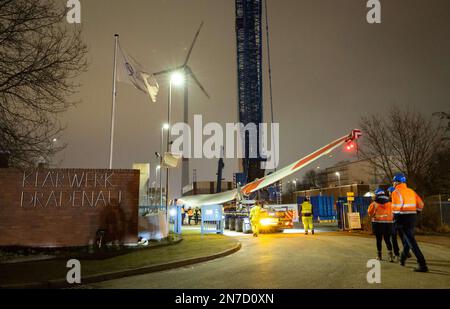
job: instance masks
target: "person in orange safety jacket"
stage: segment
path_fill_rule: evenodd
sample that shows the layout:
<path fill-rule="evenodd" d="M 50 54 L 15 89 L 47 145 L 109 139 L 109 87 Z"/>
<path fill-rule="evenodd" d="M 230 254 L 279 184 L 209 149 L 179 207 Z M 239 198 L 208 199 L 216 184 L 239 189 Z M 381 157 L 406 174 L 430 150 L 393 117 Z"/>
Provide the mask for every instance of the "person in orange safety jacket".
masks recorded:
<path fill-rule="evenodd" d="M 395 258 L 395 262 L 399 262 L 400 260 L 400 248 L 398 243 L 398 237 L 400 237 L 400 240 L 403 245 L 403 235 L 402 233 L 397 227 L 394 219 L 394 225 L 393 229 L 392 240 L 393 250 Z M 395 189 L 392 185 L 391 187 L 388 188 L 389 196 L 391 197 L 393 191 L 394 193 Z M 411 258 L 412 257 L 409 251 L 407 254 L 407 258 Z M 395 215 L 394 218 L 395 220 Z"/>
<path fill-rule="evenodd" d="M 384 190 L 378 188 L 375 192 L 375 200 L 370 205 L 368 209 L 368 213 L 372 220 L 372 229 L 376 237 L 377 255 L 377 260 L 382 260 L 382 240 L 384 239 L 386 246 L 388 250 L 388 256 L 389 262 L 394 262 L 394 256 L 392 250 L 393 248 L 391 240 L 392 234 L 393 234 L 394 218 L 392 210 L 392 206 L 387 195 Z"/>
<path fill-rule="evenodd" d="M 424 204 L 422 200 L 415 191 L 407 187 L 407 180 L 405 174 L 399 173 L 394 176 L 393 181 L 394 190 L 391 195 L 395 223 L 396 227 L 403 235 L 403 251 L 400 257 L 400 264 L 404 266 L 408 256 L 409 250 L 411 249 L 417 259 L 419 266 L 413 270 L 419 272 L 427 272 L 428 268 L 424 257 L 419 247 L 415 238 L 415 226 L 417 215 L 424 209 Z"/>

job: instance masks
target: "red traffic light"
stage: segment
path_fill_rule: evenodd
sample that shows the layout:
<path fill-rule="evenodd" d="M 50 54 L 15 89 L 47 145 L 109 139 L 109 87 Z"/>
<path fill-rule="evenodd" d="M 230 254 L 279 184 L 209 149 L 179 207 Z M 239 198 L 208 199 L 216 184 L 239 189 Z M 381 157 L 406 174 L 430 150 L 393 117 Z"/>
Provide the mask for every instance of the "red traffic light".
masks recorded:
<path fill-rule="evenodd" d="M 349 151 L 353 150 L 355 148 L 355 144 L 353 142 L 349 142 L 345 147 L 346 150 Z"/>

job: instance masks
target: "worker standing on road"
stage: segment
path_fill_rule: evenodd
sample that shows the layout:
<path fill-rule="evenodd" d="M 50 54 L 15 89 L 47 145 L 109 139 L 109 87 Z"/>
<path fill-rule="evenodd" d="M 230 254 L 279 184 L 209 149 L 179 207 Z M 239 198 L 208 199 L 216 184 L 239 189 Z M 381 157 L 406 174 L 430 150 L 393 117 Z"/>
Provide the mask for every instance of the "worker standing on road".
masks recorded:
<path fill-rule="evenodd" d="M 392 204 L 396 225 L 403 235 L 403 251 L 400 257 L 400 264 L 404 266 L 410 249 L 412 250 L 417 259 L 419 266 L 413 270 L 419 272 L 427 272 L 428 270 L 425 259 L 419 247 L 415 238 L 415 225 L 418 213 L 419 213 L 423 210 L 424 204 L 422 200 L 415 191 L 407 187 L 407 181 L 406 176 L 402 173 L 397 173 L 393 179 L 393 185 L 395 189 L 392 193 Z"/>
<path fill-rule="evenodd" d="M 389 201 L 389 198 L 383 189 L 377 189 L 375 192 L 375 200 L 370 205 L 368 209 L 368 213 L 372 220 L 372 230 L 376 236 L 377 256 L 377 260 L 382 260 L 382 242 L 384 237 L 385 244 L 388 250 L 388 254 L 389 262 L 394 262 L 394 256 L 392 250 L 392 246 L 391 239 L 393 234 L 394 218 L 392 210 L 392 205 Z"/>
<path fill-rule="evenodd" d="M 196 207 L 194 211 L 194 217 L 195 225 L 199 225 L 198 224 L 200 220 L 201 215 L 201 211 L 199 207 Z"/>
<path fill-rule="evenodd" d="M 304 227 L 305 233 L 305 235 L 308 235 L 308 231 L 310 228 L 312 235 L 314 235 L 313 218 L 313 207 L 311 203 L 310 202 L 310 198 L 306 196 L 305 200 L 300 206 L 299 212 L 301 213 L 302 217 L 302 222 Z"/>
<path fill-rule="evenodd" d="M 397 228 L 397 224 L 395 222 L 395 215 L 394 217 L 394 223 L 392 237 L 391 236 L 392 240 L 393 249 L 395 257 L 395 262 L 399 262 L 400 260 L 400 250 L 397 236 L 401 238 L 400 239 L 401 243 L 403 243 L 403 235 L 401 231 Z M 396 189 L 392 186 L 388 188 L 388 189 L 390 197 L 392 197 L 392 192 Z M 411 255 L 408 251 L 407 256 L 407 258 L 411 258 Z"/>
<path fill-rule="evenodd" d="M 188 225 L 191 225 L 191 220 L 193 219 L 194 215 L 194 213 L 191 207 L 189 207 L 187 212 L 188 218 Z"/>
<path fill-rule="evenodd" d="M 260 228 L 260 221 L 261 209 L 262 209 L 259 204 L 260 203 L 256 203 L 254 207 L 251 208 L 250 213 L 250 220 L 253 233 L 254 238 L 255 237 L 258 237 Z"/>
<path fill-rule="evenodd" d="M 184 225 L 186 214 L 185 206 L 182 206 L 181 211 L 181 224 Z"/>

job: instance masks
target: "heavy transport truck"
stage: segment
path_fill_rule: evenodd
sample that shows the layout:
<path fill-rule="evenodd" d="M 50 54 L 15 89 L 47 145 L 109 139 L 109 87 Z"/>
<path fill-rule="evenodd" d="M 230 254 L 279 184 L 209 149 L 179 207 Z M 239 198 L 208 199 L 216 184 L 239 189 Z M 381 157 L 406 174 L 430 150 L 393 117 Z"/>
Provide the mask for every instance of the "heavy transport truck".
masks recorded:
<path fill-rule="evenodd" d="M 262 208 L 260 218 L 260 231 L 268 233 L 284 231 L 286 229 L 293 229 L 295 221 L 298 221 L 298 212 L 297 207 L 294 203 L 293 205 L 266 205 Z M 255 200 L 245 200 L 240 202 L 224 205 L 225 229 L 238 232 L 248 233 L 252 232 L 250 221 L 250 210 L 255 204 Z"/>

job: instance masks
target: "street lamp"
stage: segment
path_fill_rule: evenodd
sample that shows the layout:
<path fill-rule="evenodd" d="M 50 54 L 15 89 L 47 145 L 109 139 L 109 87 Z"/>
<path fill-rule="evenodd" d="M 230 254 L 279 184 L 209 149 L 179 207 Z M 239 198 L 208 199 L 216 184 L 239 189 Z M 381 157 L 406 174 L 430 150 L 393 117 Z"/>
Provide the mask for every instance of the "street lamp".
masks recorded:
<path fill-rule="evenodd" d="M 164 132 L 165 130 L 169 130 L 170 125 L 166 123 L 161 126 L 160 149 L 160 152 L 155 152 L 155 154 L 159 159 L 159 164 L 157 167 L 157 174 L 160 170 L 163 162 L 163 158 L 164 138 Z M 162 176 L 160 171 L 159 173 L 159 180 L 160 200 L 160 206 L 164 205 L 163 204 L 162 193 Z"/>
<path fill-rule="evenodd" d="M 338 179 L 339 191 L 339 195 L 341 195 L 341 176 L 340 172 L 336 172 L 335 175 L 336 175 Z"/>
<path fill-rule="evenodd" d="M 184 74 L 181 72 L 178 71 L 171 74 L 170 79 L 171 84 L 175 85 L 176 86 L 183 86 L 185 82 L 185 74 Z"/>
<path fill-rule="evenodd" d="M 336 172 L 335 174 L 337 177 L 338 179 L 338 183 L 340 187 L 341 185 L 341 180 L 340 176 L 341 176 L 340 172 Z"/>
<path fill-rule="evenodd" d="M 158 171 L 159 173 L 159 189 L 160 193 L 159 191 L 160 199 L 160 206 L 162 206 L 162 188 L 161 175 L 160 171 L 161 167 L 161 165 L 157 165 L 159 166 L 156 166 L 155 175 L 156 173 L 155 178 L 157 182 L 158 180 Z"/>
<path fill-rule="evenodd" d="M 168 104 L 168 118 L 167 123 L 163 126 L 163 130 L 167 130 L 166 152 L 170 152 L 170 137 L 171 119 L 172 97 L 172 84 L 179 87 L 184 85 L 185 81 L 185 76 L 182 71 L 178 71 L 171 74 L 169 83 Z M 166 184 L 165 193 L 166 199 L 165 203 L 166 209 L 166 219 L 169 219 L 168 213 L 169 205 L 169 169 L 167 166 L 166 171 Z"/>

